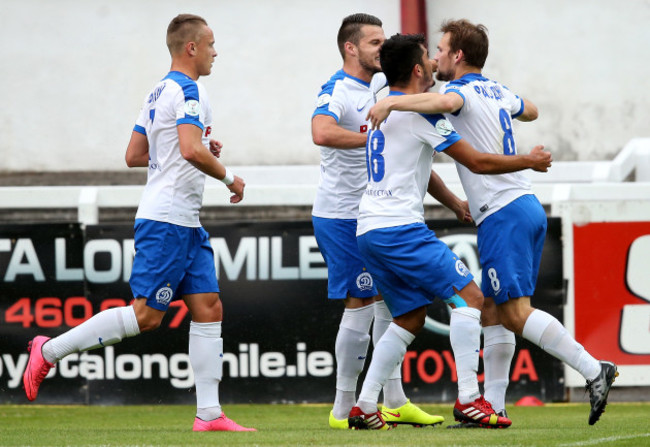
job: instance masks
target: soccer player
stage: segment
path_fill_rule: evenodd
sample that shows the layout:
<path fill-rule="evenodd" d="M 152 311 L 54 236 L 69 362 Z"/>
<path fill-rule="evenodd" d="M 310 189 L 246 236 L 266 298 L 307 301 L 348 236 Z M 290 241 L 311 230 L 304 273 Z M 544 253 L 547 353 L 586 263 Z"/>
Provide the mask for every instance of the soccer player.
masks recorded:
<path fill-rule="evenodd" d="M 374 319 L 372 338 L 375 343 L 381 336 L 392 319 L 360 257 L 355 236 L 359 202 L 366 185 L 365 152 L 367 125 L 365 118 L 370 107 L 375 101 L 375 93 L 386 84 L 382 75 L 372 76 L 380 71 L 379 48 L 385 39 L 381 20 L 371 15 L 359 13 L 344 17 L 337 36 L 338 47 L 343 59 L 343 67 L 323 85 L 312 118 L 312 135 L 314 143 L 321 148 L 321 176 L 312 212 L 315 236 L 328 268 L 328 299 L 343 300 L 345 306 L 335 344 L 335 353 L 337 364 L 336 391 L 334 404 L 329 416 L 329 427 L 348 429 L 348 415 L 355 402 L 358 376 L 363 369 L 370 340 L 369 332 Z M 440 416 L 429 415 L 408 400 L 403 391 L 401 379 L 401 368 L 398 364 L 384 387 L 384 406 L 389 422 L 397 424 L 432 425 L 439 424 L 445 419 Z"/>
<path fill-rule="evenodd" d="M 171 70 L 151 91 L 146 97 L 126 151 L 126 162 L 129 167 L 148 167 L 148 178 L 136 216 L 135 227 L 135 256 L 130 283 L 135 300 L 132 305 L 105 310 L 78 326 L 52 339 L 42 336 L 35 337 L 29 344 L 29 359 L 23 378 L 27 398 L 31 401 L 36 399 L 39 387 L 50 369 L 60 360 L 71 353 L 113 345 L 125 338 L 158 328 L 172 300 L 182 297 L 192 316 L 189 335 L 189 355 L 196 383 L 197 410 L 193 431 L 256 431 L 241 426 L 226 417 L 221 408 L 218 391 L 222 375 L 223 341 L 221 337 L 222 310 L 213 254 L 208 235 L 198 220 L 206 175 L 221 180 L 232 193 L 230 203 L 237 203 L 243 199 L 245 182 L 223 166 L 211 152 L 220 153 L 221 143 L 209 139 L 212 123 L 212 112 L 204 85 L 197 82 L 199 76 L 209 76 L 215 56 L 213 32 L 202 17 L 181 13 L 168 25 L 166 41 L 171 55 Z"/>
<path fill-rule="evenodd" d="M 605 409 L 608 393 L 618 373 L 616 365 L 610 362 L 596 360 L 574 339 L 556 318 L 531 306 L 530 299 L 534 292 L 546 231 L 547 219 L 543 208 L 531 190 L 530 181 L 520 173 L 506 173 L 495 176 L 479 175 L 457 162 L 457 169 L 469 202 L 472 216 L 478 227 L 478 246 L 482 270 L 482 291 L 486 297 L 483 313 L 485 384 L 485 397 L 499 413 L 505 415 L 505 395 L 508 382 L 510 365 L 515 349 L 515 333 L 525 338 L 578 371 L 585 377 L 590 396 L 591 408 L 588 423 L 594 425 Z M 480 151 L 487 153 L 513 155 L 517 153 L 511 120 L 532 121 L 538 117 L 538 109 L 528 100 L 517 96 L 503 85 L 483 77 L 482 71 L 488 52 L 489 45 L 486 27 L 461 20 L 444 22 L 435 60 L 438 65 L 437 79 L 450 82 L 441 88 L 441 94 L 432 93 L 390 98 L 378 104 L 369 114 L 374 125 L 382 122 L 391 110 L 410 110 L 422 113 L 445 113 L 459 133 Z"/>
<path fill-rule="evenodd" d="M 432 158 L 435 153 L 442 151 L 482 173 L 499 173 L 531 168 L 545 172 L 551 161 L 550 154 L 537 145 L 529 155 L 510 156 L 479 153 L 455 132 L 451 124 L 441 114 L 429 115 L 397 111 L 380 129 L 369 132 L 366 150 L 368 185 L 360 203 L 357 234 L 359 249 L 380 289 L 394 320 L 377 344 L 357 403 L 349 415 L 349 425 L 357 428 L 380 429 L 389 428 L 377 406 L 379 391 L 395 366 L 399 364 L 409 345 L 424 325 L 427 306 L 437 297 L 452 307 L 450 322 L 450 339 L 455 358 L 458 381 L 458 396 L 453 415 L 458 419 L 472 421 L 482 427 L 506 428 L 512 422 L 506 417 L 497 415 L 480 394 L 477 376 L 481 332 L 480 319 L 483 296 L 465 265 L 424 223 L 423 197 L 431 184 Z M 433 63 L 429 60 L 424 35 L 397 35 L 385 41 L 380 52 L 381 65 L 390 87 L 390 96 L 426 92 L 433 84 Z M 435 186 L 441 192 L 447 188 L 440 180 Z"/>

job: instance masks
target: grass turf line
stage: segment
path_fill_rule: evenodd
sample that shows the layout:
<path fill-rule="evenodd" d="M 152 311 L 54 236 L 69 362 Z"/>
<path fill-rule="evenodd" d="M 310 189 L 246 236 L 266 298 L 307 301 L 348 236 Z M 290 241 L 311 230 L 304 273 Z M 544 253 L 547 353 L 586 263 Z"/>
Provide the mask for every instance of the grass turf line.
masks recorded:
<path fill-rule="evenodd" d="M 610 403 L 600 421 L 594 426 L 588 426 L 589 405 L 585 404 L 552 404 L 541 407 L 507 407 L 514 426 L 500 430 L 449 430 L 444 427 L 453 423 L 452 405 L 420 405 L 427 411 L 444 416 L 446 420 L 442 427 L 415 428 L 402 426 L 388 432 L 335 430 L 329 428 L 327 421 L 330 405 L 226 405 L 224 409 L 229 417 L 243 425 L 256 427 L 259 431 L 254 433 L 195 433 L 191 431 L 195 408 L 188 406 L 70 406 L 0 405 L 0 446 L 258 446 L 355 446 L 359 445 L 386 446 L 558 446 L 567 447 L 616 445 L 621 446 L 650 445 L 650 403 Z"/>

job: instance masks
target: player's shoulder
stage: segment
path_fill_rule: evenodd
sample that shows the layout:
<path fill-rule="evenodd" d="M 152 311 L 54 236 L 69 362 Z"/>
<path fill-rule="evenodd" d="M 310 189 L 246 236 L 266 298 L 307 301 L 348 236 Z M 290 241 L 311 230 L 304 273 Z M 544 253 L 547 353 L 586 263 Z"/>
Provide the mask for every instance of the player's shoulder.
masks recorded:
<path fill-rule="evenodd" d="M 442 87 L 445 91 L 454 90 L 462 90 L 472 88 L 474 84 L 480 83 L 491 82 L 488 78 L 479 73 L 468 73 L 457 79 L 455 79 L 449 82 Z"/>
<path fill-rule="evenodd" d="M 331 93 L 335 90 L 348 91 L 354 91 L 367 92 L 371 88 L 371 84 L 348 74 L 341 69 L 331 76 L 327 82 L 321 86 L 321 91 L 324 92 Z"/>
<path fill-rule="evenodd" d="M 452 125 L 449 121 L 443 114 L 437 113 L 424 113 L 420 114 L 415 114 L 419 120 L 427 123 L 428 125 L 433 126 L 440 135 L 443 136 L 449 135 L 454 129 Z"/>
<path fill-rule="evenodd" d="M 166 82 L 170 84 L 176 84 L 182 88 L 190 87 L 199 85 L 197 81 L 191 78 L 187 75 L 183 73 L 176 71 L 171 71 L 163 78 L 163 82 Z"/>

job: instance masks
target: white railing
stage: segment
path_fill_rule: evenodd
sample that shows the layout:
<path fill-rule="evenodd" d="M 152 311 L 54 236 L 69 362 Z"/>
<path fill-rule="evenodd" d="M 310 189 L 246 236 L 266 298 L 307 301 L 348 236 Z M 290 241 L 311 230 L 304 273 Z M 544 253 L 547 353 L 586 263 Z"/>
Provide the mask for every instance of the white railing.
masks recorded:
<path fill-rule="evenodd" d="M 554 215 L 558 203 L 579 198 L 610 199 L 650 200 L 650 138 L 638 138 L 630 141 L 613 161 L 555 162 L 548 173 L 528 172 L 533 184 L 533 189 L 543 204 L 550 205 Z M 125 186 L 68 186 L 0 187 L 0 209 L 35 209 L 78 208 L 78 222 L 84 224 L 98 224 L 99 208 L 137 207 L 143 188 L 142 184 Z M 239 166 L 232 169 L 247 182 L 245 200 L 236 206 L 240 207 L 257 206 L 307 206 L 313 203 L 319 175 L 319 165 L 301 165 L 297 166 Z M 213 179 L 207 180 L 204 197 L 204 207 L 229 206 L 229 191 L 219 182 Z M 433 166 L 453 192 L 463 198 L 464 194 L 453 163 L 438 163 Z M 434 199 L 427 196 L 424 203 L 437 204 Z M 634 182 L 625 181 L 634 176 Z"/>

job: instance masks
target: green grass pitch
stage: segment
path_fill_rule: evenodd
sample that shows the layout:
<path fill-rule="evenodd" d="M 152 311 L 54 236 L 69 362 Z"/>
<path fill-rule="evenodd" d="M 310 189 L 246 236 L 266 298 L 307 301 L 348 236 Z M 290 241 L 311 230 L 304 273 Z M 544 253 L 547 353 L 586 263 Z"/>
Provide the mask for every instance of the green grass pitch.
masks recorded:
<path fill-rule="evenodd" d="M 331 405 L 227 405 L 224 409 L 229 417 L 244 425 L 254 426 L 260 431 L 253 433 L 195 433 L 191 431 L 195 408 L 188 406 L 68 406 L 0 405 L 0 446 L 361 446 L 565 446 L 650 446 L 650 403 L 610 403 L 600 421 L 592 427 L 587 424 L 589 408 L 587 404 L 552 404 L 541 407 L 507 407 L 514 425 L 506 430 L 482 429 L 450 430 L 444 427 L 453 422 L 452 405 L 421 405 L 425 410 L 445 416 L 446 420 L 443 426 L 422 428 L 402 427 L 386 432 L 339 430 L 331 430 L 326 423 Z"/>

